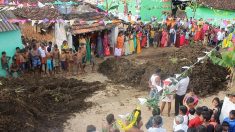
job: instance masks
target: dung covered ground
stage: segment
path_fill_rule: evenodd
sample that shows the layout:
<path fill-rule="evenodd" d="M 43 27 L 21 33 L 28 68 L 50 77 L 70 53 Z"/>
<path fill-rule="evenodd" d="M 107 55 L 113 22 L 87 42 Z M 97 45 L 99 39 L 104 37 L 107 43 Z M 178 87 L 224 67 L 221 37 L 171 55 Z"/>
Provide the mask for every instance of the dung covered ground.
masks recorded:
<path fill-rule="evenodd" d="M 107 76 L 116 83 L 120 83 L 124 84 L 129 85 L 143 89 L 148 89 L 148 81 L 151 75 L 155 72 L 157 68 L 161 68 L 162 74 L 161 72 L 162 80 L 170 76 L 181 72 L 181 67 L 185 66 L 189 66 L 196 62 L 198 57 L 202 57 L 206 54 L 202 52 L 210 50 L 197 45 L 192 46 L 184 47 L 179 49 L 175 48 L 171 48 L 149 49 L 145 52 L 140 55 L 135 56 L 131 57 L 127 57 L 117 60 L 114 58 L 110 58 L 105 61 L 99 65 L 98 71 Z M 197 64 L 192 70 L 189 74 L 190 79 L 190 83 L 189 88 L 194 90 L 198 95 L 203 96 L 210 94 L 213 94 L 217 92 L 226 88 L 226 77 L 228 73 L 225 68 L 212 64 L 210 60 L 208 59 L 202 63 Z"/>
<path fill-rule="evenodd" d="M 1 78 L 0 81 L 1 82 L 0 87 L 0 131 L 6 131 L 10 132 L 14 131 L 23 132 L 31 132 L 35 131 L 46 132 L 58 132 L 63 131 L 63 124 L 69 117 L 73 115 L 73 113 L 82 111 L 91 106 L 92 106 L 92 103 L 86 102 L 83 100 L 87 97 L 91 96 L 93 92 L 104 88 L 104 85 L 98 82 L 88 83 L 76 80 L 77 79 L 53 78 L 38 78 L 32 77 L 30 78 L 21 78 L 13 79 L 9 80 Z"/>

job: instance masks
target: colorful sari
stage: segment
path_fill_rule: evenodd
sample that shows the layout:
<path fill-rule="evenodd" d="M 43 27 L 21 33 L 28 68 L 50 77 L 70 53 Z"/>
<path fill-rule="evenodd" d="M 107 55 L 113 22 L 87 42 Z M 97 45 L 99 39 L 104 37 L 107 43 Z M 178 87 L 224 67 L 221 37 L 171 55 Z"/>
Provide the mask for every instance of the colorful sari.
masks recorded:
<path fill-rule="evenodd" d="M 102 39 L 100 35 L 98 35 L 97 40 L 97 52 L 99 56 L 99 57 L 103 57 L 104 56 L 103 49 Z"/>
<path fill-rule="evenodd" d="M 134 47 L 135 50 L 137 47 L 137 36 L 135 31 L 133 34 Z"/>
<path fill-rule="evenodd" d="M 104 54 L 105 56 L 109 56 L 110 54 L 109 41 L 108 35 L 106 33 L 103 38 L 103 42 Z"/>
<path fill-rule="evenodd" d="M 90 62 L 91 58 L 91 51 L 90 38 L 87 38 L 86 41 L 86 58 L 87 62 Z"/>
<path fill-rule="evenodd" d="M 198 28 L 194 37 L 194 41 L 198 41 L 203 39 L 201 39 L 202 33 L 202 32 L 200 28 Z"/>
<path fill-rule="evenodd" d="M 162 47 L 166 47 L 168 43 L 168 33 L 165 31 L 162 32 L 161 46 Z"/>
<path fill-rule="evenodd" d="M 179 48 L 180 46 L 180 35 L 179 31 L 177 31 L 176 36 L 176 40 L 175 47 Z"/>
<path fill-rule="evenodd" d="M 185 36 L 186 35 L 182 34 L 180 36 L 180 47 L 184 45 L 185 43 Z"/>
<path fill-rule="evenodd" d="M 137 54 L 141 53 L 141 34 L 139 32 L 137 35 Z"/>
<path fill-rule="evenodd" d="M 133 35 L 130 35 L 129 43 L 130 45 L 130 54 L 132 54 L 135 50 L 134 44 Z"/>
<path fill-rule="evenodd" d="M 129 37 L 127 36 L 125 36 L 124 48 L 125 50 L 125 55 L 129 55 L 130 53 L 130 48 L 129 41 Z"/>
<path fill-rule="evenodd" d="M 147 42 L 147 38 L 146 34 L 143 34 L 142 38 L 141 45 L 142 48 L 146 46 Z"/>

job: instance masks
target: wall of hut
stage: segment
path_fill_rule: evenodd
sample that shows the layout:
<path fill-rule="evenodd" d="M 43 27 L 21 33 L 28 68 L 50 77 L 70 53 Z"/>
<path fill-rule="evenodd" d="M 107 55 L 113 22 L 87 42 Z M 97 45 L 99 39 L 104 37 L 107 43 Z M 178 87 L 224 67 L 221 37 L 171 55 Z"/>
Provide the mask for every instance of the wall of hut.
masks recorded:
<path fill-rule="evenodd" d="M 31 23 L 24 23 L 26 24 L 21 24 L 20 26 L 22 34 L 25 38 L 30 39 L 36 39 L 38 41 L 43 42 L 47 42 L 51 41 L 54 42 L 54 30 L 52 29 L 44 29 L 41 25 L 35 24 L 33 27 Z"/>

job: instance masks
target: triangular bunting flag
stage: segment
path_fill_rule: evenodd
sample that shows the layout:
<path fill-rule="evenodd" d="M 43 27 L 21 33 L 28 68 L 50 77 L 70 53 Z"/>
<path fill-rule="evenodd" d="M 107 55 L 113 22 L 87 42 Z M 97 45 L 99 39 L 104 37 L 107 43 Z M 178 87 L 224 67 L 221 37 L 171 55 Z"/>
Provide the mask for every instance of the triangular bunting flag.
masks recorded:
<path fill-rule="evenodd" d="M 38 1 L 38 7 L 41 8 L 45 6 L 45 5 Z"/>

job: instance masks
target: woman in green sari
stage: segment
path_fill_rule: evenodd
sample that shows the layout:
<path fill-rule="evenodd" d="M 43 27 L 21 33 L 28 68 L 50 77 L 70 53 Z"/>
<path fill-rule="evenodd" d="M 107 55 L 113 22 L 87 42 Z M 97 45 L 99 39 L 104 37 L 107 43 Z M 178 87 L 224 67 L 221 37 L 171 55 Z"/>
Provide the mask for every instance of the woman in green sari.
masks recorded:
<path fill-rule="evenodd" d="M 86 61 L 89 62 L 90 62 L 91 58 L 91 49 L 90 40 L 90 36 L 87 36 L 86 41 Z"/>
<path fill-rule="evenodd" d="M 134 46 L 134 53 L 136 51 L 137 45 L 137 39 L 136 35 L 137 37 L 136 32 L 134 29 L 132 32 L 133 36 Z"/>

